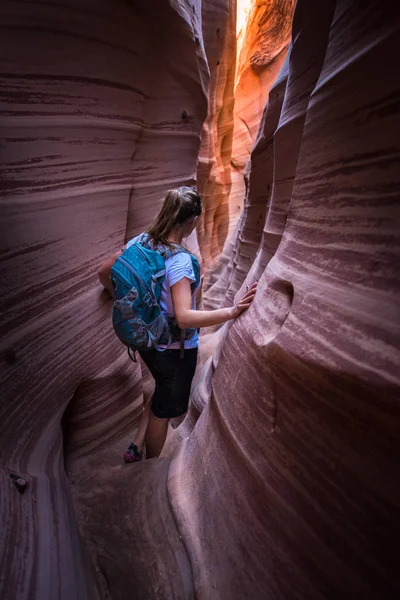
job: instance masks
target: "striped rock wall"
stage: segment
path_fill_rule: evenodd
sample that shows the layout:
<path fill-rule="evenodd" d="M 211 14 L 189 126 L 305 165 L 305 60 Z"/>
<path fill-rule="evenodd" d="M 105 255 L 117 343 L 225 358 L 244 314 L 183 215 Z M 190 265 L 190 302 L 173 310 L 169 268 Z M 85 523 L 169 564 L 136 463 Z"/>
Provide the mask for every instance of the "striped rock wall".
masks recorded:
<path fill-rule="evenodd" d="M 232 185 L 229 200 L 232 224 L 236 222 L 239 213 L 243 208 L 246 191 L 244 181 L 245 168 L 255 144 L 257 143 L 257 134 L 265 105 L 269 98 L 270 91 L 279 73 L 287 55 L 290 40 L 295 0 L 250 0 L 246 25 L 239 36 L 238 43 L 239 51 L 234 93 L 235 97 L 234 124 L 232 155 Z M 231 224 L 229 233 L 233 233 Z"/>
<path fill-rule="evenodd" d="M 261 2 L 251 1 L 246 25 L 236 40 L 236 0 L 203 2 L 203 25 L 204 39 L 211 76 L 210 80 L 208 114 L 203 127 L 197 174 L 198 184 L 204 203 L 204 217 L 198 231 L 201 254 L 207 268 L 220 256 L 226 241 L 232 234 L 242 210 L 245 191 L 243 174 L 257 135 L 258 126 L 270 91 L 285 59 L 290 39 L 294 0 L 270 0 Z"/>
<path fill-rule="evenodd" d="M 80 203 L 60 217 L 63 224 L 51 238 L 53 220 L 31 218 L 30 192 L 5 199 L 8 240 L 47 226 L 41 244 L 54 239 L 53 249 L 66 228 L 74 242 L 64 246 L 62 265 L 73 251 L 86 261 L 64 288 L 62 276 L 50 286 L 61 307 L 46 313 L 25 312 L 22 300 L 10 332 L 1 374 L 7 401 L 2 403 L 2 532 L 3 594 L 44 599 L 82 597 L 197 600 L 396 599 L 400 591 L 396 551 L 399 534 L 399 282 L 399 128 L 398 41 L 400 17 L 395 1 L 336 0 L 322 4 L 311 0 L 297 0 L 291 55 L 265 110 L 247 173 L 248 187 L 245 210 L 217 275 L 211 274 L 214 306 L 222 305 L 256 278 L 260 286 L 253 306 L 242 317 L 213 334 L 215 350 L 196 377 L 188 417 L 169 439 L 161 459 L 122 467 L 120 453 L 140 404 L 140 382 L 108 334 L 109 305 L 94 284 L 97 254 L 83 245 L 102 247 L 103 237 L 96 238 L 96 216 L 108 233 L 105 257 L 141 224 L 148 204 L 156 200 L 158 179 L 154 177 L 154 196 L 145 196 L 145 172 L 138 173 L 138 186 L 125 201 L 128 225 L 115 221 L 116 196 L 78 217 Z M 191 14 L 200 15 L 199 3 L 171 2 L 163 18 L 189 46 L 184 58 L 192 61 L 192 78 L 182 78 L 193 93 L 193 111 L 205 88 L 201 39 L 189 47 Z M 23 277 L 17 280 L 10 261 L 6 288 L 41 278 L 47 261 L 58 255 L 45 247 L 22 245 L 17 266 L 31 258 Z M 121 4 L 120 31 L 138 28 L 138 36 L 148 32 L 152 58 L 163 27 L 153 36 L 153 20 L 146 15 L 147 3 Z M 63 414 L 69 478 L 74 501 L 71 508 L 63 466 L 60 420 Z M 150 145 L 140 148 L 132 163 L 138 170 L 149 168 Z M 12 470 L 28 478 L 28 489 L 21 495 L 7 477 Z M 103 32 L 112 30 L 116 12 L 103 13 Z M 33 284 L 23 298 L 32 298 L 31 310 L 40 308 Z M 182 160 L 187 160 L 186 181 L 194 174 L 189 148 Z M 149 91 L 148 124 L 156 114 Z M 75 514 L 85 546 L 79 544 L 74 521 Z M 100 65 L 106 69 L 109 44 Z M 217 287 L 217 277 L 223 277 L 226 285 Z M 47 257 L 43 264 L 31 252 Z M 168 63 L 164 46 L 159 56 Z M 37 35 L 48 33 L 42 23 Z"/>
<path fill-rule="evenodd" d="M 111 510 L 105 505 L 99 509 L 89 491 L 79 501 L 87 516 L 83 531 L 97 548 L 97 558 L 114 592 L 127 595 L 129 589 L 137 589 L 139 598 L 251 599 L 255 600 L 397 598 L 400 591 L 396 554 L 399 525 L 400 493 L 397 474 L 399 461 L 399 220 L 399 106 L 397 42 L 400 24 L 396 5 L 338 0 L 321 8 L 309 0 L 299 0 L 295 16 L 296 27 L 287 71 L 276 84 L 285 93 L 281 108 L 271 100 L 258 136 L 260 157 L 255 150 L 248 170 L 249 192 L 239 241 L 233 239 L 231 248 L 241 248 L 231 271 L 232 288 L 248 284 L 257 276 L 259 287 L 253 306 L 237 321 L 218 330 L 216 348 L 196 378 L 188 417 L 169 440 L 163 458 L 128 471 L 116 466 L 107 472 L 98 469 L 92 480 L 99 490 L 106 486 L 112 502 L 126 513 L 147 517 L 124 520 L 124 533 L 115 523 L 104 531 L 100 524 L 111 521 Z M 264 183 L 265 210 L 263 226 L 255 207 Z M 303 21 L 312 10 L 321 11 L 313 26 Z M 120 545 L 129 552 L 129 561 L 120 563 Z M 171 512 L 165 513 L 165 487 Z M 252 249 L 255 235 L 259 240 L 258 251 Z M 285 131 L 293 137 L 293 146 L 285 136 Z"/>
<path fill-rule="evenodd" d="M 213 259 L 221 253 L 228 232 L 230 216 L 228 201 L 231 185 L 231 163 L 234 116 L 234 87 L 236 64 L 236 0 L 209 0 L 202 3 L 202 19 L 204 40 L 210 72 L 210 79 L 207 116 L 202 129 L 202 139 L 198 158 L 197 177 L 197 187 L 201 193 L 203 204 L 203 215 L 197 233 L 204 265 L 210 265 Z"/>
<path fill-rule="evenodd" d="M 79 540 L 64 468 L 65 458 L 73 484 L 73 466 L 117 442 L 119 456 L 141 412 L 142 388 L 140 369 L 130 362 L 111 329 L 111 304 L 97 282 L 97 267 L 151 221 L 166 187 L 194 181 L 201 128 L 207 109 L 208 71 L 201 31 L 201 2 L 160 2 L 156 10 L 147 2 L 95 0 L 40 2 L 3 1 L 0 8 L 1 84 L 0 113 L 1 127 L 1 296 L 0 517 L 0 595 L 2 599 L 72 600 L 98 597 L 99 574 L 94 572 Z M 11 478 L 12 474 L 22 477 L 27 484 L 22 494 Z"/>
<path fill-rule="evenodd" d="M 222 306 L 231 306 L 237 291 L 247 275 L 249 267 L 253 262 L 258 250 L 265 221 L 267 207 L 269 203 L 274 173 L 274 155 L 275 149 L 274 138 L 280 115 L 286 87 L 288 72 L 289 55 L 286 60 L 270 92 L 268 102 L 265 106 L 255 144 L 245 170 L 246 192 L 246 202 L 237 225 L 236 232 L 226 245 L 217 262 L 208 280 L 204 301 L 207 307 L 216 308 L 220 306 L 223 298 Z"/>
<path fill-rule="evenodd" d="M 264 149 L 264 164 L 254 149 L 248 177 L 257 184 L 249 186 L 246 207 L 231 247 L 235 255 L 227 280 L 232 283 L 229 295 L 258 279 L 260 283 L 254 304 L 241 318 L 219 330 L 216 351 L 204 366 L 193 395 L 200 416 L 192 432 L 177 449 L 170 468 L 169 487 L 171 502 L 190 556 L 198 598 L 309 599 L 398 598 L 400 583 L 395 555 L 400 522 L 399 449 L 400 346 L 399 271 L 400 267 L 399 154 L 399 58 L 396 50 L 400 24 L 400 13 L 395 3 L 340 0 L 325 4 L 298 0 L 285 94 L 274 140 L 274 164 L 270 198 L 266 190 L 271 180 L 268 145 Z M 253 239 L 261 235 L 255 203 L 263 181 L 267 204 L 261 240 L 256 254 Z M 218 277 L 225 277 L 223 267 L 213 283 L 218 297 Z M 213 299 L 213 307 L 225 303 L 227 286 L 218 303 Z"/>

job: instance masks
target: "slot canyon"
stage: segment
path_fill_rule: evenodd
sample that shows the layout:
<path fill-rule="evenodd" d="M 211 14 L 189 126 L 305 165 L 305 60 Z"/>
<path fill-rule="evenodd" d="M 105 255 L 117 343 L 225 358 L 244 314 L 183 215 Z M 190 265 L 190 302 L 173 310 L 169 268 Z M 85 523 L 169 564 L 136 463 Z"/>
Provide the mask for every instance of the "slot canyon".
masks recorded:
<path fill-rule="evenodd" d="M 5 0 L 0 4 L 1 94 L 1 210 L 0 599 L 7 600 L 392 600 L 400 597 L 397 544 L 400 534 L 400 165 L 400 4 L 394 0 Z M 161 457 L 127 465 L 122 460 L 154 384 L 145 366 L 133 363 L 111 327 L 112 301 L 98 281 L 98 267 L 153 220 L 166 189 L 196 184 L 205 208 L 196 232 L 187 241 L 204 268 L 202 309 L 230 307 L 250 284 L 259 281 L 254 304 L 236 320 L 202 330 L 198 365 L 185 418 L 172 422 Z"/>

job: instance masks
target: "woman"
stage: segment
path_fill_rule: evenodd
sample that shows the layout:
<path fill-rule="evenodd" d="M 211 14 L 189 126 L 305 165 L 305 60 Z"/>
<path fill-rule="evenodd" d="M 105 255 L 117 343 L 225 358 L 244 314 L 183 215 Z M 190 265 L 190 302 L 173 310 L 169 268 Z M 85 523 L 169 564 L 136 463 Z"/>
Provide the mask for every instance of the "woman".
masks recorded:
<path fill-rule="evenodd" d="M 152 350 L 140 353 L 142 359 L 149 369 L 155 381 L 155 392 L 146 405 L 135 440 L 124 455 L 125 462 L 134 462 L 142 459 L 142 447 L 144 442 L 146 447 L 146 458 L 158 457 L 164 445 L 170 419 L 184 414 L 187 410 L 191 386 L 196 367 L 199 342 L 197 329 L 219 324 L 237 317 L 250 306 L 256 291 L 257 283 L 251 287 L 239 302 L 232 307 L 206 311 L 196 311 L 196 295 L 199 288 L 193 289 L 196 278 L 192 264 L 196 259 L 186 251 L 180 251 L 182 240 L 190 235 L 198 223 L 202 210 L 200 195 L 194 188 L 184 186 L 166 192 L 161 210 L 147 231 L 146 242 L 153 248 L 162 251 L 169 250 L 165 261 L 166 273 L 161 293 L 160 308 L 167 318 L 174 317 L 180 329 L 190 332 L 184 342 L 184 353 L 182 358 L 178 339 L 163 350 Z M 112 296 L 112 287 L 109 277 L 112 265 L 122 251 L 112 257 L 99 268 L 100 281 Z M 125 248 L 138 241 L 141 236 L 137 236 L 128 242 Z"/>

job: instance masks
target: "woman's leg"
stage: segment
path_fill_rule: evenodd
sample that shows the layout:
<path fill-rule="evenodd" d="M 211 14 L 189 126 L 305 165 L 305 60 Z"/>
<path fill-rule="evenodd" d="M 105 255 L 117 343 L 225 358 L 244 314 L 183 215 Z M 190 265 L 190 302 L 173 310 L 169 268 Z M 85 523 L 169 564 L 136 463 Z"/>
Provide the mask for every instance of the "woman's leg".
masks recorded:
<path fill-rule="evenodd" d="M 169 418 L 157 418 L 151 411 L 145 436 L 146 455 L 146 459 L 149 458 L 159 457 L 160 454 L 164 445 L 168 430 Z"/>
<path fill-rule="evenodd" d="M 146 458 L 154 458 L 160 455 L 166 439 L 170 418 L 184 414 L 187 410 L 192 380 L 195 372 L 198 349 L 185 350 L 184 359 L 180 359 L 180 350 L 171 350 L 164 352 L 152 351 L 141 355 L 156 382 L 156 386 L 146 432 L 144 438 L 146 449 Z"/>
<path fill-rule="evenodd" d="M 141 451 L 143 446 L 146 430 L 148 425 L 151 408 L 153 393 L 148 399 L 144 407 L 142 415 L 139 423 L 139 427 L 137 432 L 133 443 L 137 446 L 138 450 Z"/>

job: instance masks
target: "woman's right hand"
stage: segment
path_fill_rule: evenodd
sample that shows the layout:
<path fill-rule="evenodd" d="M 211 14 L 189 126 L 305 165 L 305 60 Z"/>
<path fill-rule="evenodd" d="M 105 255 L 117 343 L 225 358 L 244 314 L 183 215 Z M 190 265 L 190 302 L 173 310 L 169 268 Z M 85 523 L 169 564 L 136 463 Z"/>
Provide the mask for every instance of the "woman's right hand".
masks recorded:
<path fill-rule="evenodd" d="M 246 293 L 232 308 L 232 318 L 236 318 L 244 311 L 248 309 L 254 299 L 257 288 L 258 281 L 256 282 L 248 289 L 247 289 Z"/>
<path fill-rule="evenodd" d="M 257 287 L 257 283 L 253 284 L 251 288 L 247 290 L 246 294 L 233 307 L 204 311 L 192 310 L 191 282 L 187 277 L 183 277 L 180 281 L 171 286 L 171 293 L 176 321 L 181 329 L 203 327 L 209 327 L 223 323 L 238 316 L 251 305 L 255 295 Z"/>

